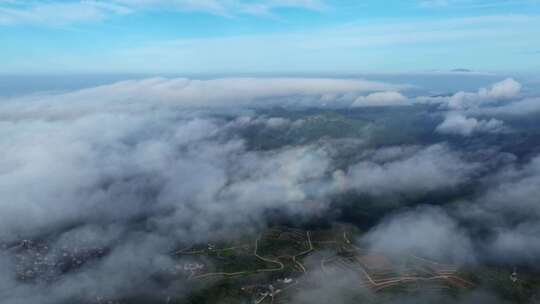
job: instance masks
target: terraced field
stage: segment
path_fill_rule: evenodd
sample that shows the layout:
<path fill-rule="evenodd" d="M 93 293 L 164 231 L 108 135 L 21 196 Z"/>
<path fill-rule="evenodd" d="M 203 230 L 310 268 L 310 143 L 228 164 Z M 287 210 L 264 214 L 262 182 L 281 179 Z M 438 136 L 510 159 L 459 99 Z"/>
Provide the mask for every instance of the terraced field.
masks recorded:
<path fill-rule="evenodd" d="M 440 292 L 458 290 L 466 290 L 475 288 L 475 283 L 461 277 L 456 267 L 409 254 L 404 254 L 402 258 L 390 258 L 381 253 L 374 253 L 353 244 L 351 240 L 357 236 L 355 230 L 347 226 L 339 226 L 331 229 L 311 231 L 282 227 L 270 228 L 259 235 L 249 244 L 227 248 L 214 248 L 202 251 L 182 252 L 183 256 L 187 255 L 204 256 L 213 267 L 203 267 L 208 271 L 188 278 L 192 280 L 202 280 L 214 277 L 235 282 L 235 286 L 242 291 L 240 297 L 256 303 L 290 303 L 295 296 L 305 290 L 322 288 L 325 280 L 331 280 L 342 277 L 348 278 L 353 293 L 355 288 L 373 293 L 390 292 Z"/>
<path fill-rule="evenodd" d="M 188 304 L 209 303 L 251 303 L 264 304 L 309 303 L 301 296 L 307 293 L 336 288 L 352 302 L 361 301 L 368 303 L 387 303 L 385 299 L 407 295 L 446 295 L 453 297 L 478 289 L 489 288 L 498 292 L 504 297 L 517 303 L 526 303 L 540 283 L 536 275 L 520 274 L 513 283 L 508 270 L 489 267 L 473 269 L 461 269 L 453 265 L 431 260 L 413 253 L 404 253 L 399 256 L 390 256 L 382 252 L 374 252 L 357 244 L 361 233 L 353 227 L 345 225 L 337 225 L 329 229 L 307 230 L 285 227 L 273 227 L 258 234 L 227 242 L 184 245 L 172 251 L 170 256 L 177 262 L 172 269 L 160 269 L 162 275 L 156 279 L 165 284 L 172 284 L 176 281 L 186 282 L 192 290 L 190 297 L 177 297 L 173 294 L 164 295 L 164 303 Z M 27 241 L 20 244 L 5 245 L 5 250 L 17 250 L 19 259 L 18 266 L 20 280 L 35 281 L 54 279 L 54 275 L 77 270 L 77 265 L 88 264 L 106 254 L 107 248 L 88 249 L 78 248 L 66 248 L 65 252 L 51 253 L 45 243 Z M 109 299 L 97 296 L 96 301 L 88 304 L 116 303 L 121 304 L 155 304 L 139 299 Z"/>

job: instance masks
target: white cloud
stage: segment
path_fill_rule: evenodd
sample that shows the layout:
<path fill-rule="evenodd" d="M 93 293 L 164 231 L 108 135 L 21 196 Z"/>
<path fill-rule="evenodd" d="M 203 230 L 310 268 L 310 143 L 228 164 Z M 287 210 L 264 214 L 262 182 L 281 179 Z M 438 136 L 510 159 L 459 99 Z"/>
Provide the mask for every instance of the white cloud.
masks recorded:
<path fill-rule="evenodd" d="M 498 133 L 504 131 L 504 122 L 496 119 L 485 120 L 473 118 L 469 118 L 459 113 L 451 113 L 446 116 L 444 121 L 436 127 L 436 131 L 443 134 L 455 134 L 465 136 L 469 136 L 475 133 Z"/>
<path fill-rule="evenodd" d="M 482 88 L 476 93 L 459 92 L 452 96 L 448 101 L 448 107 L 452 109 L 462 109 L 478 107 L 478 106 L 493 103 L 502 100 L 507 100 L 519 96 L 521 89 L 521 84 L 510 78 L 494 84 L 489 88 Z"/>
<path fill-rule="evenodd" d="M 476 92 L 467 92 L 461 91 L 450 96 L 438 97 L 417 97 L 414 102 L 439 104 L 441 108 L 453 110 L 452 111 L 438 129 L 441 133 L 450 133 L 466 135 L 476 132 L 500 132 L 503 128 L 501 118 L 505 118 L 505 116 L 519 116 L 534 115 L 540 112 L 540 100 L 538 97 L 522 94 L 522 85 L 511 77 L 502 81 L 495 83 L 488 88 L 481 88 Z M 468 116 L 492 116 L 499 119 L 480 120 L 473 118 L 468 118 Z"/>
<path fill-rule="evenodd" d="M 535 220 L 530 222 L 522 223 L 511 229 L 499 229 L 495 239 L 492 242 L 490 247 L 492 255 L 498 255 L 502 257 L 511 257 L 511 259 L 532 263 L 536 263 L 538 255 L 540 254 L 540 224 L 539 226 Z"/>
<path fill-rule="evenodd" d="M 393 215 L 386 219 L 370 231 L 362 240 L 368 243 L 372 251 L 392 256 L 402 256 L 405 254 L 414 254 L 424 257 L 442 261 L 457 263 L 471 262 L 475 260 L 473 246 L 471 241 L 466 233 L 462 230 L 454 219 L 448 216 L 444 210 L 433 207 L 424 207 L 413 210 Z"/>
<path fill-rule="evenodd" d="M 525 0 L 503 1 L 475 0 L 417 0 L 419 7 L 424 8 L 446 8 L 471 9 L 498 7 L 502 6 L 506 6 L 518 3 L 529 4 L 536 0 Z"/>
<path fill-rule="evenodd" d="M 260 217 L 266 208 L 276 208 L 300 215 L 317 212 L 316 208 L 305 208 L 311 197 L 323 199 L 332 188 L 324 186 L 330 159 L 323 149 L 310 146 L 284 148 L 266 152 L 248 151 L 233 129 L 229 128 L 226 121 L 179 109 L 173 110 L 155 103 L 149 111 L 116 113 L 105 105 L 97 112 L 87 113 L 82 117 L 63 119 L 48 119 L 49 113 L 21 121 L 8 121 L 0 119 L 0 147 L 2 151 L 0 162 L 0 211 L 0 240 L 11 239 L 19 233 L 31 234 L 42 228 L 54 228 L 70 222 L 100 223 L 128 219 L 142 213 L 149 214 L 162 209 L 169 210 L 167 217 L 159 219 L 159 226 L 168 227 L 170 234 L 185 240 L 193 237 L 203 239 L 216 232 L 210 228 L 220 224 L 222 234 L 236 225 Z M 274 126 L 276 119 L 267 123 Z"/>
<path fill-rule="evenodd" d="M 65 280 L 52 281 L 43 288 L 38 284 L 20 284 L 4 271 L 0 271 L 0 283 L 8 287 L 4 300 L 8 303 L 61 303 L 75 298 L 94 299 L 97 292 L 119 297 L 131 293 L 134 285 L 155 294 L 163 289 L 148 284 L 159 269 L 173 267 L 173 261 L 166 257 L 172 244 L 218 238 L 264 225 L 267 210 L 277 211 L 298 217 L 322 215 L 334 194 L 349 191 L 380 197 L 406 196 L 413 197 L 436 191 L 453 190 L 468 183 L 483 167 L 446 145 L 389 147 L 369 150 L 359 142 L 337 144 L 328 140 L 306 145 L 288 146 L 267 150 L 249 150 L 240 131 L 253 130 L 254 124 L 278 133 L 298 123 L 282 117 L 260 117 L 245 109 L 236 111 L 235 106 L 290 104 L 321 105 L 346 99 L 348 107 L 360 94 L 379 90 L 384 92 L 368 95 L 379 102 L 387 103 L 397 95 L 388 93 L 400 88 L 389 84 L 350 79 L 268 78 L 232 78 L 201 80 L 156 78 L 136 81 L 127 81 L 68 93 L 46 94 L 2 100 L 0 107 L 0 239 L 12 240 L 20 234 L 33 236 L 63 226 L 76 227 L 60 234 L 52 248 L 61 248 L 67 244 L 96 244 L 110 247 L 111 253 L 87 267 L 64 274 Z M 400 255 L 404 252 L 417 252 L 429 257 L 460 262 L 471 261 L 471 242 L 456 220 L 438 208 L 420 208 L 387 218 L 365 236 L 371 250 Z M 508 169 L 480 200 L 491 203 L 496 212 L 508 210 L 538 217 L 540 213 L 538 205 L 540 158 L 525 166 Z M 499 234 L 492 248 L 505 252 L 517 247 L 535 250 L 530 256 L 538 256 L 538 246 L 529 246 L 537 240 L 538 222 L 535 217 L 533 229 L 525 227 Z M 473 120 L 463 117 L 467 130 L 483 129 L 491 125 L 489 121 Z M 211 114 L 220 107 L 227 107 L 227 116 Z M 8 269 L 12 263 L 0 256 L 1 269 Z M 492 96 L 507 96 L 494 87 Z M 187 287 L 182 281 L 175 281 L 174 288 Z M 511 92 L 505 84 L 502 92 Z M 142 217 L 147 222 L 140 227 Z"/>
<path fill-rule="evenodd" d="M 540 28 L 536 23 L 539 19 L 524 15 L 496 15 L 464 18 L 447 18 L 439 20 L 387 20 L 375 19 L 366 24 L 362 22 L 329 26 L 322 28 L 306 28 L 265 33 L 256 30 L 238 34 L 231 33 L 209 37 L 183 37 L 160 38 L 142 33 L 141 39 L 129 42 L 122 38 L 115 44 L 104 44 L 101 52 L 85 52 L 84 56 L 74 53 L 72 48 L 54 48 L 54 56 L 50 53 L 36 54 L 29 49 L 16 54 L 11 54 L 12 60 L 5 60 L 0 65 L 1 70 L 16 73 L 22 69 L 30 73 L 53 69 L 58 72 L 82 72 L 109 73 L 113 72 L 150 73 L 190 73 L 218 75 L 240 73 L 272 73 L 281 74 L 293 72 L 340 72 L 377 71 L 387 71 L 398 66 L 403 70 L 431 70 L 433 62 L 437 62 L 437 69 L 451 69 L 458 65 L 478 69 L 495 69 L 493 62 L 497 62 L 497 68 L 520 68 L 523 62 L 481 59 L 473 61 L 467 54 L 494 50 L 490 57 L 500 58 L 520 45 L 526 44 L 527 49 L 533 47 L 537 40 L 531 39 L 540 35 Z M 55 23 L 73 23 L 67 15 L 51 12 L 46 19 Z M 389 49 L 380 46 L 403 46 L 399 60 L 384 60 L 396 55 Z M 145 13 L 152 6 L 143 6 L 138 8 L 124 7 L 131 13 Z M 441 62 L 441 49 L 451 49 L 454 55 Z M 412 62 L 401 60 L 412 55 L 420 56 L 426 60 Z M 119 14 L 100 12 L 94 19 L 98 20 Z M 433 49 L 425 45 L 444 45 L 444 48 Z M 38 16 L 34 16 L 35 21 L 44 24 Z M 474 47 L 481 44 L 481 49 Z M 12 23 L 16 21 L 9 17 Z"/>
<path fill-rule="evenodd" d="M 490 107 L 472 110 L 470 112 L 474 114 L 489 115 L 514 115 L 518 116 L 527 115 L 532 115 L 536 114 L 540 112 L 540 98 L 535 97 L 533 98 L 527 98 L 513 102 L 509 103 L 496 107 Z"/>
<path fill-rule="evenodd" d="M 25 3 L 21 2 L 16 2 L 7 5 L 0 3 L 0 25 L 31 24 L 57 26 L 61 26 L 74 23 L 99 21 L 105 19 L 112 14 L 126 14 L 132 12 L 129 8 L 106 2 L 90 1 L 62 2 L 46 2 L 42 3 L 38 2 L 29 1 Z"/>
<path fill-rule="evenodd" d="M 377 196 L 411 195 L 444 189 L 451 189 L 468 181 L 471 173 L 478 167 L 474 164 L 462 160 L 460 154 L 443 145 L 435 145 L 419 149 L 382 149 L 378 150 L 366 160 L 360 162 L 350 167 L 345 174 L 336 174 L 336 181 L 340 183 L 339 187 Z"/>
<path fill-rule="evenodd" d="M 18 116 L 23 115 L 29 116 L 50 113 L 56 117 L 60 115 L 66 116 L 78 116 L 85 113 L 100 111 L 104 107 L 110 109 L 136 111 L 156 103 L 172 107 L 218 107 L 267 106 L 284 104 L 312 106 L 321 105 L 339 105 L 344 102 L 348 106 L 356 96 L 363 92 L 405 88 L 404 86 L 362 80 L 348 79 L 300 78 L 227 78 L 204 80 L 194 80 L 183 78 L 168 79 L 162 78 L 152 78 L 152 79 L 125 81 L 63 94 L 42 95 L 17 98 L 3 104 L 3 110 L 0 117 L 10 115 Z M 65 100 L 65 104 L 58 103 Z"/>
<path fill-rule="evenodd" d="M 379 92 L 370 94 L 366 96 L 361 96 L 356 99 L 352 105 L 352 107 L 359 107 L 382 106 L 399 106 L 408 105 L 408 100 L 405 96 L 398 92 L 394 92 L 390 91 L 391 92 Z"/>
<path fill-rule="evenodd" d="M 290 120 L 278 117 L 271 117 L 266 121 L 266 125 L 270 128 L 275 128 L 277 129 L 285 127 L 291 124 L 291 122 Z"/>
<path fill-rule="evenodd" d="M 413 45 L 421 43 L 467 43 L 471 41 L 490 41 L 496 39 L 514 40 L 516 29 L 525 27 L 529 30 L 537 31 L 528 16 L 487 16 L 474 18 L 456 18 L 433 21 L 385 22 L 378 20 L 368 25 L 356 23 L 326 28 L 322 30 L 312 30 L 254 35 L 237 35 L 233 36 L 156 41 L 140 47 L 118 50 L 114 57 L 129 58 L 139 69 L 152 70 L 159 65 L 184 70 L 202 71 L 200 58 L 204 58 L 204 66 L 210 65 L 214 71 L 243 71 L 247 70 L 279 72 L 291 66 L 302 67 L 302 72 L 311 71 L 317 72 L 343 70 L 356 72 L 360 69 L 373 69 L 370 60 L 375 60 L 381 64 L 379 56 L 374 56 L 371 48 L 387 45 Z M 362 56 L 365 49 L 367 53 L 363 60 L 358 60 L 358 56 Z M 194 58 L 193 63 L 186 63 L 185 58 Z M 110 59 L 111 66 L 119 64 L 114 60 Z M 337 52 L 343 56 L 328 56 Z M 400 33 L 395 32 L 395 28 L 400 28 Z M 500 24 L 508 25 L 501 29 Z M 155 58 L 150 62 L 147 58 Z M 279 54 L 288 54 L 285 57 Z"/>
<path fill-rule="evenodd" d="M 509 78 L 497 83 L 496 83 L 489 89 L 483 89 L 479 91 L 479 95 L 482 96 L 497 99 L 508 99 L 512 98 L 517 97 L 520 93 L 522 86 L 520 83 L 511 78 Z"/>
<path fill-rule="evenodd" d="M 276 201 L 285 209 L 301 213 L 302 205 L 312 196 L 323 198 L 332 191 L 331 182 L 325 182 L 330 157 L 319 148 L 309 146 L 285 148 L 267 152 L 247 151 L 237 133 L 242 126 L 249 129 L 253 122 L 271 129 L 287 128 L 292 122 L 281 117 L 251 118 L 248 110 L 232 110 L 244 106 L 287 104 L 317 105 L 333 101 L 322 96 L 339 96 L 393 87 L 388 84 L 358 80 L 291 78 L 234 78 L 202 80 L 156 78 L 136 81 L 128 81 L 66 93 L 37 95 L 4 100 L 0 104 L 0 184 L 0 197 L 9 198 L 0 202 L 1 215 L 6 219 L 0 221 L 1 231 L 9 235 L 18 231 L 28 232 L 37 227 L 50 227 L 81 218 L 98 221 L 116 218 L 129 218 L 150 208 L 179 208 L 172 216 L 181 224 L 197 214 L 205 214 L 205 219 L 190 227 L 203 237 L 214 219 L 221 221 L 225 213 L 235 210 L 238 216 L 225 217 L 233 222 L 241 222 L 247 213 L 254 215 L 265 208 L 277 207 Z M 249 113 L 230 122 L 208 116 L 208 110 L 194 110 L 200 108 L 216 108 L 226 107 L 230 113 Z M 146 197 L 138 192 L 152 193 L 158 191 L 159 197 L 151 198 L 158 206 L 146 204 Z M 115 205 L 114 212 L 109 207 L 112 201 Z"/>
<path fill-rule="evenodd" d="M 486 248 L 485 256 L 495 261 L 517 264 L 522 263 L 528 263 L 532 266 L 536 265 L 540 250 L 540 205 L 537 200 L 540 195 L 540 156 L 537 155 L 528 162 L 521 162 L 513 160 L 495 174 L 487 177 L 484 182 L 485 192 L 473 201 L 465 202 L 459 210 L 460 216 L 464 218 L 469 222 L 473 222 L 482 225 L 492 233 L 493 237 L 486 240 L 486 244 L 482 245 Z"/>
<path fill-rule="evenodd" d="M 6 1 L 0 2 L 0 25 L 31 24 L 60 26 L 83 22 L 98 21 L 118 15 L 131 14 L 144 10 L 159 10 L 166 9 L 170 10 L 203 12 L 217 15 L 232 16 L 240 14 L 263 15 L 270 15 L 273 10 L 280 8 L 298 8 L 314 10 L 322 10 L 325 6 L 321 0 L 266 0 L 254 2 L 242 0 L 173 0 L 169 1 L 163 0 L 114 0 L 110 1 L 96 0 L 84 0 L 68 2 L 64 1 L 56 1 L 44 2 L 30 0 L 28 1 Z"/>
<path fill-rule="evenodd" d="M 421 102 L 439 103 L 448 108 L 455 110 L 467 110 L 495 104 L 502 101 L 509 101 L 520 96 L 522 85 L 518 82 L 511 78 L 509 78 L 502 81 L 495 83 L 489 88 L 481 88 L 476 92 L 468 92 L 460 91 L 449 97 L 421 97 L 417 99 Z"/>
<path fill-rule="evenodd" d="M 174 0 L 170 1 L 164 0 L 114 0 L 112 1 L 132 8 L 164 8 L 193 11 L 199 11 L 222 15 L 251 14 L 269 14 L 273 10 L 277 8 L 284 8 L 288 7 L 318 10 L 325 7 L 323 1 L 319 0 L 264 0 L 255 2 L 242 0 Z"/>

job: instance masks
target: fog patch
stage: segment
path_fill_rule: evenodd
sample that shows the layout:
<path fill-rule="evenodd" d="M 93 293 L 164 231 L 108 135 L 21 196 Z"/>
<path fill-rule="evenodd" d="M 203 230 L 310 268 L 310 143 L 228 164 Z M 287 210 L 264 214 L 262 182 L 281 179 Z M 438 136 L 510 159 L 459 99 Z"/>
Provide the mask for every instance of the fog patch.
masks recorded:
<path fill-rule="evenodd" d="M 469 118 L 461 114 L 457 113 L 449 113 L 445 118 L 443 122 L 437 126 L 436 131 L 442 134 L 449 134 L 466 136 L 470 136 L 475 133 L 499 133 L 504 131 L 504 125 L 503 121 L 491 118 L 492 119 L 486 120 L 473 118 Z"/>
<path fill-rule="evenodd" d="M 458 264 L 471 263 L 476 259 L 474 255 L 473 245 L 465 230 L 461 229 L 458 223 L 448 215 L 444 210 L 434 207 L 420 207 L 420 208 L 407 211 L 390 216 L 368 232 L 366 236 L 362 237 L 361 242 L 366 243 L 372 252 L 383 252 L 387 255 L 397 257 L 409 254 L 413 254 L 439 261 L 449 262 Z"/>

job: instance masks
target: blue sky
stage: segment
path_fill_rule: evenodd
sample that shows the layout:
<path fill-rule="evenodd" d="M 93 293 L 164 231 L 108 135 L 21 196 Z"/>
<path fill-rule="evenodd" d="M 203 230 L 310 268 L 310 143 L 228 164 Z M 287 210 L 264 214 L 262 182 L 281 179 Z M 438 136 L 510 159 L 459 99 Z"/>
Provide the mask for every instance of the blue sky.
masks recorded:
<path fill-rule="evenodd" d="M 0 0 L 0 74 L 118 73 L 232 74 L 255 73 L 285 74 L 300 73 L 387 73 L 417 72 L 463 68 L 479 71 L 540 72 L 540 2 L 536 0 L 357 0 L 168 0 L 87 0 L 83 1 L 57 0 Z"/>

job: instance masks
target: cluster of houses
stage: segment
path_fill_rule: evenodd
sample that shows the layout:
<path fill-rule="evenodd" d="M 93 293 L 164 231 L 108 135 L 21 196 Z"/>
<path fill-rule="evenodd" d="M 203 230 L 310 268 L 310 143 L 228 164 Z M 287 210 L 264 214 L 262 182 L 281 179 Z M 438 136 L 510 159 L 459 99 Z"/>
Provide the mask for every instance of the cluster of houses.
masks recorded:
<path fill-rule="evenodd" d="M 80 267 L 85 264 L 88 260 L 100 257 L 106 254 L 106 248 L 71 248 L 63 247 L 59 249 L 51 249 L 47 243 L 23 239 L 18 243 L 7 246 L 3 243 L 2 248 L 13 252 L 16 263 L 15 267 L 17 278 L 22 281 L 35 280 L 50 281 L 56 279 L 58 275 Z"/>
<path fill-rule="evenodd" d="M 192 277 L 203 272 L 204 271 L 206 267 L 204 264 L 196 262 L 187 262 L 185 263 L 176 265 L 174 273 L 177 274 L 181 273 L 186 274 L 190 277 Z"/>
<path fill-rule="evenodd" d="M 256 285 L 245 287 L 241 287 L 242 291 L 247 292 L 253 294 L 253 304 L 257 304 L 262 303 L 265 299 L 269 298 L 273 298 L 282 292 L 288 285 L 293 283 L 295 281 L 291 278 L 285 278 L 276 280 L 273 284 L 263 285 Z"/>

